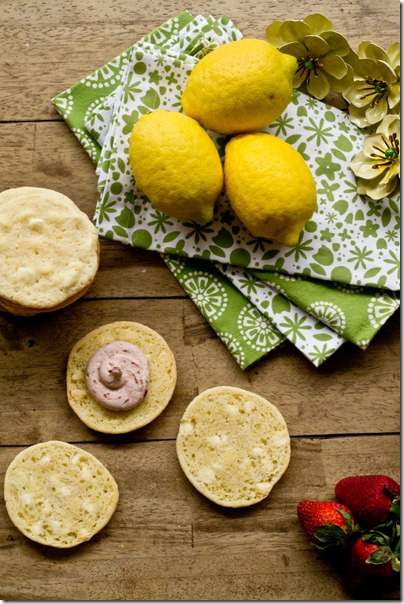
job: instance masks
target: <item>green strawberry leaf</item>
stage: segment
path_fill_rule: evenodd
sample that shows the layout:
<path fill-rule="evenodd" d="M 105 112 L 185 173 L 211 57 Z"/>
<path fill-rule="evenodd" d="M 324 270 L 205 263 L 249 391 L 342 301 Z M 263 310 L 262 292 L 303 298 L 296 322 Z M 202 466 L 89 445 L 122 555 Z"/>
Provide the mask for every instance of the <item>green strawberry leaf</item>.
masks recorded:
<path fill-rule="evenodd" d="M 314 532 L 314 536 L 320 543 L 315 545 L 320 549 L 341 545 L 345 543 L 347 539 L 347 535 L 345 531 L 340 527 L 331 523 L 327 522 L 324 525 L 317 527 Z"/>
<path fill-rule="evenodd" d="M 379 564 L 383 564 L 391 560 L 393 555 L 391 549 L 387 546 L 381 546 L 376 550 L 367 558 L 366 563 L 378 565 Z"/>

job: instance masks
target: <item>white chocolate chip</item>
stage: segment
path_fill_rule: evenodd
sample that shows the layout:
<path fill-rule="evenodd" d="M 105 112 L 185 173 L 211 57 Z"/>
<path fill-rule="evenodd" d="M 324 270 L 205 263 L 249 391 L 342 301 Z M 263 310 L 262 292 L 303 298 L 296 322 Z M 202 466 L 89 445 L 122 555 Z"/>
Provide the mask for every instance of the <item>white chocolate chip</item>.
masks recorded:
<path fill-rule="evenodd" d="M 22 266 L 15 272 L 16 279 L 22 282 L 27 285 L 32 284 L 36 281 L 37 275 L 35 271 L 29 267 L 23 266 Z"/>

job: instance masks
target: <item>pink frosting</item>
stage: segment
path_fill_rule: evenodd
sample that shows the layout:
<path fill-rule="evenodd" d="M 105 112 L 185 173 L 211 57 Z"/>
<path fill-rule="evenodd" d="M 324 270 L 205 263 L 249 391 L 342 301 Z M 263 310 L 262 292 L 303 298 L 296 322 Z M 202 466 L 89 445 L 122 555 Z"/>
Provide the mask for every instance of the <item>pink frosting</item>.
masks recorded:
<path fill-rule="evenodd" d="M 149 367 L 147 359 L 139 347 L 123 341 L 115 341 L 106 345 L 95 352 L 87 365 L 86 378 L 87 386 L 92 397 L 102 406 L 115 411 L 126 411 L 135 407 L 143 400 L 147 393 L 149 374 Z"/>

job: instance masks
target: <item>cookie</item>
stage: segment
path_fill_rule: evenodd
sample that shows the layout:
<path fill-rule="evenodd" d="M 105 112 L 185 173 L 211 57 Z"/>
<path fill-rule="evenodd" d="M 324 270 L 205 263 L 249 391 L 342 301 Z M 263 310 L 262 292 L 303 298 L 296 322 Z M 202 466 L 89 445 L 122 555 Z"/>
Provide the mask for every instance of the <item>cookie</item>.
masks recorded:
<path fill-rule="evenodd" d="M 182 417 L 176 442 L 176 449 L 179 463 L 187 478 L 197 490 L 210 500 L 222 506 L 235 508 L 253 505 L 267 497 L 273 487 L 287 469 L 290 459 L 290 438 L 284 418 L 275 406 L 259 395 L 239 388 L 227 386 L 219 386 L 207 390 L 198 395 L 188 406 Z"/>
<path fill-rule="evenodd" d="M 10 464 L 6 471 L 4 483 L 4 495 L 6 508 L 12 522 L 25 536 L 38 543 L 59 548 L 70 548 L 89 540 L 109 522 L 118 504 L 119 494 L 117 483 L 105 466 L 94 456 L 80 448 L 62 441 L 49 441 L 30 446 L 19 453 Z"/>
<path fill-rule="evenodd" d="M 54 311 L 70 304 L 85 294 L 93 282 L 99 267 L 99 240 L 95 226 L 70 198 L 54 190 L 34 187 L 21 187 L 7 190 L 0 193 L 0 256 L 2 260 L 0 271 L 0 309 L 15 315 L 30 316 L 38 313 Z"/>
<path fill-rule="evenodd" d="M 113 434 L 126 433 L 147 425 L 162 413 L 172 398 L 177 378 L 175 358 L 167 343 L 160 334 L 143 324 L 127 321 L 118 321 L 97 328 L 86 335 L 73 346 L 68 358 L 66 378 L 68 402 L 73 410 L 87 426 L 100 432 Z M 148 362 L 147 386 L 145 396 L 133 408 L 126 410 L 124 406 L 117 410 L 105 407 L 94 398 L 94 393 L 89 389 L 87 372 L 93 376 L 94 370 L 92 360 L 99 350 L 115 342 L 137 346 Z M 110 396 L 119 394 L 119 390 L 115 388 Z"/>

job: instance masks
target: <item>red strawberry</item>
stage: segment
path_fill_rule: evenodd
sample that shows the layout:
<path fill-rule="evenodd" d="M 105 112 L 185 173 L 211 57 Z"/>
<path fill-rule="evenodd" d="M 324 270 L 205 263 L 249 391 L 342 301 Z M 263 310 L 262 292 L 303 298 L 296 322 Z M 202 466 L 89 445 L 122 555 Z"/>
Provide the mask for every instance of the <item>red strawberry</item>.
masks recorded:
<path fill-rule="evenodd" d="M 400 497 L 400 486 L 391 478 L 385 475 L 361 475 L 346 477 L 338 482 L 335 487 L 335 492 L 337 499 L 349 507 L 355 515 L 358 522 L 367 527 L 374 527 L 385 522 L 391 517 L 399 519 L 400 515 L 400 509 L 399 505 Z"/>
<path fill-rule="evenodd" d="M 348 543 L 349 536 L 354 528 L 354 519 L 352 513 L 348 507 L 342 504 L 328 501 L 321 501 L 303 500 L 298 505 L 297 510 L 297 514 L 300 521 L 311 542 L 320 549 L 324 549 L 330 547 L 342 547 Z"/>
<path fill-rule="evenodd" d="M 378 543 L 374 535 L 365 535 L 356 540 L 352 548 L 350 556 L 350 561 L 352 569 L 355 573 L 367 577 L 387 578 L 391 576 L 395 570 L 399 570 L 399 562 L 389 546 L 388 541 L 383 539 L 382 535 Z M 375 542 L 371 542 L 372 538 Z"/>

